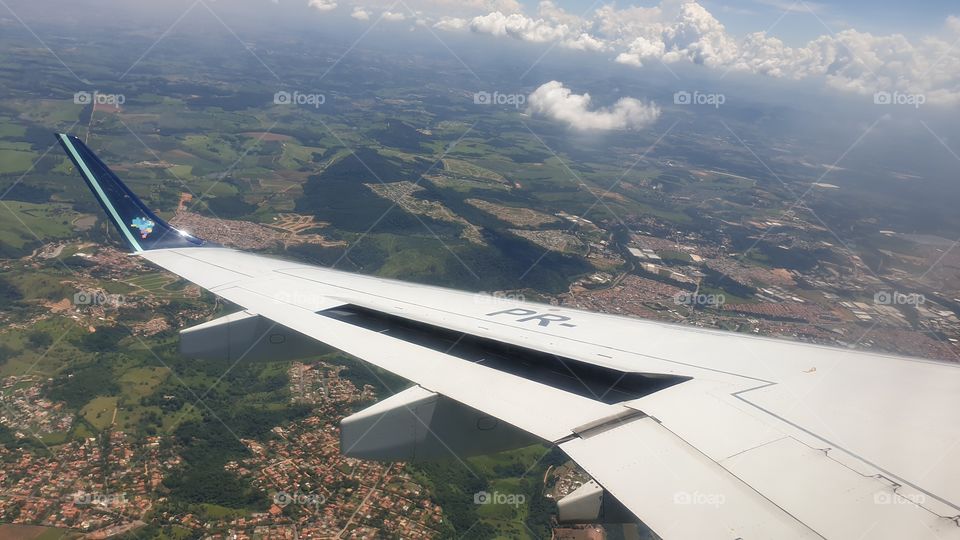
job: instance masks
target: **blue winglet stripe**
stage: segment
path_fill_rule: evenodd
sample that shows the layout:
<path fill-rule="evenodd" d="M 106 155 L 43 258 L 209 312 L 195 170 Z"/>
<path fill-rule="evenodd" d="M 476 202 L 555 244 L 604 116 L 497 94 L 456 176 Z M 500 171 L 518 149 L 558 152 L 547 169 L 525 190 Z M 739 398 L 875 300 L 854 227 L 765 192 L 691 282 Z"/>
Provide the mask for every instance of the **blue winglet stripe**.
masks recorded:
<path fill-rule="evenodd" d="M 147 250 L 186 247 L 198 247 L 211 244 L 203 240 L 173 228 L 153 212 L 78 138 L 64 134 L 58 134 L 57 138 L 106 213 L 130 248 L 135 252 Z"/>

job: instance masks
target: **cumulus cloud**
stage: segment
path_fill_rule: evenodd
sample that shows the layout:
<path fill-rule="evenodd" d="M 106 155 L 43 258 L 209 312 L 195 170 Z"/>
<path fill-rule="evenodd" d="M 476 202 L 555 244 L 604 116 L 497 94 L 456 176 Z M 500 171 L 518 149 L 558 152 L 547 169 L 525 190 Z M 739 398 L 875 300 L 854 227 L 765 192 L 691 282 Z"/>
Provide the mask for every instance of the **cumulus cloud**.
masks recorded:
<path fill-rule="evenodd" d="M 308 5 L 310 7 L 312 7 L 320 11 L 329 11 L 334 9 L 339 5 L 333 0 L 309 0 Z"/>
<path fill-rule="evenodd" d="M 604 51 L 608 44 L 602 39 L 583 30 L 588 25 L 583 19 L 569 14 L 548 1 L 543 1 L 540 6 L 540 17 L 534 18 L 519 13 L 505 14 L 497 11 L 481 16 L 474 17 L 463 25 L 459 24 L 459 18 L 456 26 L 452 28 L 449 21 L 443 25 L 447 28 L 457 30 L 467 27 L 473 32 L 488 34 L 495 36 L 506 36 L 523 41 L 537 43 L 556 42 L 562 47 L 579 50 L 594 51 Z"/>
<path fill-rule="evenodd" d="M 615 59 L 619 62 L 639 66 L 652 60 L 668 62 L 688 61 L 713 67 L 723 66 L 736 59 L 737 49 L 736 42 L 727 34 L 723 25 L 704 8 L 696 3 L 692 2 L 681 5 L 678 10 L 627 9 L 624 17 L 618 17 L 621 13 L 613 9 L 604 9 L 600 15 L 603 20 L 600 25 L 627 40 L 625 50 Z"/>
<path fill-rule="evenodd" d="M 384 11 L 382 15 L 383 20 L 388 21 L 404 21 L 406 18 L 405 14 L 400 12 Z"/>
<path fill-rule="evenodd" d="M 655 13 L 647 11 L 645 24 L 619 27 L 626 33 L 636 35 L 616 58 L 617 62 L 637 66 L 652 61 L 668 63 L 687 61 L 719 69 L 744 72 L 791 79 L 822 78 L 828 86 L 842 91 L 869 94 L 881 91 L 895 91 L 926 94 L 927 101 L 952 104 L 960 103 L 960 51 L 951 50 L 952 40 L 930 37 L 914 42 L 899 34 L 879 36 L 850 29 L 835 34 L 821 36 L 800 47 L 789 47 L 780 40 L 763 32 L 750 34 L 741 40 L 734 39 L 707 10 L 695 3 L 686 3 L 674 15 L 664 8 Z M 946 29 L 960 29 L 960 20 L 952 16 L 946 20 Z M 615 17 L 616 11 L 608 11 L 608 16 Z"/>
<path fill-rule="evenodd" d="M 563 38 L 569 31 L 568 26 L 561 24 L 557 25 L 541 19 L 532 19 L 520 14 L 505 15 L 500 12 L 494 12 L 484 16 L 476 17 L 470 23 L 471 30 L 482 33 L 487 33 L 496 36 L 509 36 L 526 41 L 535 42 L 543 42 L 552 41 Z"/>
<path fill-rule="evenodd" d="M 952 43 L 938 38 L 927 38 L 915 44 L 900 34 L 878 36 L 854 30 L 845 30 L 834 35 L 820 37 L 801 47 L 790 48 L 777 39 L 760 33 L 750 35 L 741 45 L 737 56 L 730 64 L 731 69 L 780 77 L 799 79 L 810 77 L 822 77 L 827 85 L 838 90 L 867 94 L 882 91 L 925 94 L 928 102 L 955 104 L 960 103 L 960 53 L 952 50 Z"/>
<path fill-rule="evenodd" d="M 561 45 L 567 48 L 578 50 L 599 52 L 608 49 L 607 43 L 585 32 L 581 32 L 578 36 L 564 40 Z"/>
<path fill-rule="evenodd" d="M 946 24 L 948 31 L 954 34 L 960 34 L 960 17 L 952 15 L 947 17 Z"/>
<path fill-rule="evenodd" d="M 665 50 L 665 43 L 658 41 L 652 41 L 642 37 L 638 37 L 627 45 L 627 50 L 619 54 L 615 59 L 616 62 L 641 67 L 643 66 L 643 62 L 652 59 L 658 59 L 663 57 Z"/>
<path fill-rule="evenodd" d="M 452 31 L 457 31 L 466 29 L 470 23 L 466 19 L 453 17 L 443 17 L 433 25 L 433 27 L 441 30 Z"/>
<path fill-rule="evenodd" d="M 576 27 L 583 23 L 583 19 L 562 9 L 550 0 L 542 0 L 538 6 L 538 15 L 542 18 L 557 23 L 564 24 L 571 27 Z"/>
<path fill-rule="evenodd" d="M 368 21 L 370 17 L 370 13 L 361 7 L 355 7 L 350 16 L 355 19 L 362 21 Z"/>
<path fill-rule="evenodd" d="M 421 10 L 427 13 L 452 17 L 471 17 L 497 11 L 507 14 L 519 12 L 523 9 L 521 5 L 517 0 L 405 0 L 402 5 L 414 10 Z M 361 0 L 371 6 L 378 5 L 382 8 L 388 2 L 369 0 Z"/>
<path fill-rule="evenodd" d="M 528 98 L 528 108 L 531 113 L 543 116 L 566 124 L 574 129 L 583 130 L 635 130 L 644 128 L 652 124 L 659 118 L 660 109 L 654 104 L 627 97 L 619 99 L 613 106 L 591 110 L 591 96 L 586 93 L 581 95 L 575 94 L 558 81 L 550 81 L 537 88 Z"/>

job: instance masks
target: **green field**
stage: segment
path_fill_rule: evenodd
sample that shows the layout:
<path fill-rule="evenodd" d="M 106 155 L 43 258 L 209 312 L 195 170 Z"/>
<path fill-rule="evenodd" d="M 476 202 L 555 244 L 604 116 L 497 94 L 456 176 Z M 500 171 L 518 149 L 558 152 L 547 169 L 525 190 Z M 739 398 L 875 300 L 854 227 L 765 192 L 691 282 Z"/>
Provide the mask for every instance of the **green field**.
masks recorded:
<path fill-rule="evenodd" d="M 7 251 L 11 248 L 21 249 L 28 244 L 36 244 L 52 240 L 71 237 L 74 233 L 70 224 L 79 215 L 65 205 L 51 204 L 37 204 L 15 201 L 1 201 L 0 206 L 0 246 L 3 246 L 3 251 Z"/>
<path fill-rule="evenodd" d="M 16 331 L 8 331 L 0 332 L 0 347 L 10 351 L 10 355 L 5 362 L 0 363 L 0 377 L 31 375 L 52 376 L 78 359 L 85 358 L 85 354 L 79 351 L 72 345 L 71 340 L 84 332 L 73 320 L 65 317 L 56 317 L 39 323 L 33 327 L 35 331 L 47 336 L 50 345 L 38 347 L 29 343 L 27 333 Z"/>
<path fill-rule="evenodd" d="M 86 405 L 80 412 L 81 416 L 98 430 L 103 430 L 110 426 L 113 419 L 114 412 L 117 408 L 119 397 L 97 397 Z"/>
<path fill-rule="evenodd" d="M 70 540 L 79 538 L 83 535 L 76 531 L 46 527 L 27 525 L 0 524 L 0 538 L 7 540 Z"/>
<path fill-rule="evenodd" d="M 26 128 L 16 124 L 7 119 L 0 119 L 0 138 L 16 139 L 23 136 L 26 132 Z"/>
<path fill-rule="evenodd" d="M 139 398 L 152 394 L 157 387 L 169 376 L 170 370 L 164 367 L 148 366 L 144 366 L 131 369 L 123 373 L 119 380 L 123 392 L 126 397 L 135 398 Z"/>
<path fill-rule="evenodd" d="M 22 173 L 28 170 L 39 155 L 29 150 L 20 150 L 8 148 L 4 148 L 0 145 L 0 174 Z"/>

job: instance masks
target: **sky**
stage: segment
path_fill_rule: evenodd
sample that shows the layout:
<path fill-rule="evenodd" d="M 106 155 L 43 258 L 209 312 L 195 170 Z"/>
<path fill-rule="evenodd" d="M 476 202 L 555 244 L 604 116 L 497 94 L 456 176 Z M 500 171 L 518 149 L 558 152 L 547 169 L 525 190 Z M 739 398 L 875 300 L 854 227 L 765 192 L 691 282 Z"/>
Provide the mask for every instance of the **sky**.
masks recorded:
<path fill-rule="evenodd" d="M 905 2 L 901 0 L 827 0 L 814 1 L 782 0 L 705 0 L 700 3 L 718 17 L 731 31 L 744 34 L 769 27 L 786 11 L 791 12 L 775 28 L 778 34 L 784 34 L 801 39 L 810 39 L 825 32 L 827 28 L 834 32 L 851 27 L 872 32 L 890 33 L 921 34 L 939 25 L 951 14 L 960 14 L 960 7 L 955 0 L 925 0 L 921 2 Z M 573 12 L 582 13 L 595 4 L 595 0 L 557 0 L 556 5 Z M 659 2 L 645 0 L 632 2 L 615 2 L 622 7 L 630 5 L 652 6 Z M 523 0 L 522 4 L 528 11 L 536 8 L 537 0 Z"/>
<path fill-rule="evenodd" d="M 585 4 L 584 0 L 427 0 L 370 1 L 366 0 L 307 0 L 314 11 L 330 17 L 348 12 L 353 19 L 373 25 L 410 25 L 412 29 L 441 35 L 454 33 L 486 35 L 498 39 L 556 46 L 560 50 L 589 52 L 622 65 L 640 69 L 656 64 L 667 67 L 691 64 L 722 74 L 749 74 L 796 81 L 814 79 L 837 92 L 873 96 L 879 93 L 908 95 L 932 105 L 960 106 L 960 16 L 960 8 L 935 1 L 912 7 L 890 3 L 875 6 L 858 0 L 845 3 L 798 0 L 741 0 L 722 2 L 714 0 L 656 0 L 637 4 L 613 3 L 598 0 Z"/>
<path fill-rule="evenodd" d="M 787 138 L 826 165 L 840 159 L 852 169 L 919 173 L 957 186 L 960 128 L 955 121 L 960 101 L 960 7 L 933 0 L 913 8 L 888 4 L 794 0 L 650 0 L 637 3 L 603 0 L 583 6 L 584 0 L 166 0 L 162 3 L 126 0 L 0 0 L 0 26 L 30 25 L 27 42 L 38 48 L 42 37 L 67 57 L 74 38 L 61 37 L 90 32 L 90 19 L 154 44 L 129 52 L 132 64 L 140 56 L 162 58 L 162 42 L 172 36 L 219 35 L 225 45 L 260 52 L 253 67 L 270 76 L 269 39 L 258 44 L 260 36 L 285 36 L 304 46 L 303 58 L 353 58 L 354 51 L 371 54 L 384 45 L 415 60 L 421 53 L 445 58 L 460 76 L 459 90 L 524 96 L 525 104 L 516 112 L 540 116 L 567 128 L 572 137 L 615 137 L 626 131 L 662 133 L 684 117 L 720 126 L 735 120 L 753 128 L 758 140 L 770 135 Z M 49 8 L 55 2 L 66 4 L 62 11 Z M 105 89 L 119 81 L 97 81 Z"/>
<path fill-rule="evenodd" d="M 334 27 L 350 43 L 406 34 L 450 52 L 449 44 L 471 43 L 490 55 L 510 55 L 519 49 L 575 65 L 605 65 L 637 79 L 663 79 L 684 91 L 689 80 L 712 80 L 718 92 L 720 84 L 747 78 L 774 98 L 782 92 L 775 87 L 791 86 L 804 93 L 813 88 L 859 105 L 897 105 L 883 110 L 909 113 L 922 105 L 924 112 L 960 108 L 960 3 L 932 0 L 920 3 L 819 0 L 611 0 L 170 0 L 161 4 L 120 0 L 81 0 L 99 7 L 150 16 L 153 24 L 165 32 L 187 14 L 197 17 L 218 11 L 229 19 L 238 12 L 262 31 L 289 31 L 291 21 L 308 31 L 327 33 Z M 599 96 L 621 119 L 611 123 L 609 117 L 586 118 L 584 126 L 619 125 L 624 117 L 634 126 L 650 125 L 659 114 L 647 101 L 670 99 L 664 92 L 616 96 L 590 95 L 543 69 L 543 62 L 536 61 L 537 71 L 522 83 L 537 83 L 524 91 L 541 90 L 537 109 L 556 117 L 570 117 L 570 112 L 597 106 Z M 33 10 L 41 20 L 49 17 L 50 10 L 29 0 L 11 0 L 1 5 L 12 13 Z M 539 88 L 543 84 L 558 80 L 563 86 Z M 619 97 L 643 100 L 616 104 Z M 154 31 L 135 23 L 137 28 L 148 34 Z M 746 98 L 750 92 L 736 91 Z"/>
<path fill-rule="evenodd" d="M 718 77 L 749 75 L 786 81 L 812 81 L 839 95 L 873 96 L 890 93 L 905 102 L 921 100 L 928 106 L 960 107 L 960 1 L 926 0 L 919 2 L 848 0 L 539 0 L 202 0 L 204 4 L 224 11 L 240 6 L 266 21 L 276 14 L 287 14 L 319 28 L 325 23 L 340 22 L 358 26 L 357 32 L 401 30 L 433 40 L 453 40 L 473 36 L 481 46 L 492 41 L 551 48 L 550 55 L 582 59 L 587 52 L 593 61 L 611 63 L 643 73 L 651 68 L 679 71 L 691 66 Z M 121 1 L 124 10 L 183 9 L 201 0 L 172 0 L 161 4 Z M 113 0 L 87 0 L 107 4 Z M 21 6 L 19 0 L 4 5 Z"/>

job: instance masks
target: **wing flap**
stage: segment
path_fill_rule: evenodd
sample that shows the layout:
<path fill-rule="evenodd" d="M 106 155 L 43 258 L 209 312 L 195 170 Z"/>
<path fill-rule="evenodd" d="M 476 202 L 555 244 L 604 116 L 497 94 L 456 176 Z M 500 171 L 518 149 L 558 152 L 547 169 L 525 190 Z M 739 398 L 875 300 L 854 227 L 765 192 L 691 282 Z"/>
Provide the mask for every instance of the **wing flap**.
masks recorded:
<path fill-rule="evenodd" d="M 870 538 L 887 539 L 922 538 L 931 534 L 940 539 L 960 537 L 960 529 L 954 521 L 937 515 L 926 508 L 927 498 L 921 493 L 898 489 L 896 482 L 881 475 L 864 476 L 831 458 L 828 451 L 810 447 L 792 438 L 785 438 L 747 451 L 722 462 L 722 466 L 782 508 L 789 508 L 793 515 L 827 538 Z"/>
<path fill-rule="evenodd" d="M 654 419 L 647 416 L 587 438 L 570 440 L 561 444 L 561 448 L 619 500 L 663 538 L 774 539 L 819 538 L 817 534 L 681 439 L 664 428 Z"/>
<path fill-rule="evenodd" d="M 630 402 L 629 406 L 643 411 L 658 421 L 660 427 L 690 447 L 711 463 L 715 474 L 725 474 L 735 478 L 778 508 L 783 509 L 819 535 L 828 538 L 920 538 L 932 533 L 938 538 L 960 538 L 955 509 L 932 495 L 900 482 L 877 467 L 838 448 L 833 448 L 786 421 L 768 414 L 736 396 L 726 384 L 694 380 Z M 634 447 L 648 445 L 649 434 L 635 433 Z M 604 486 L 620 498 L 614 486 Z M 625 430 L 621 437 L 630 438 Z M 723 500 L 731 498 L 724 492 Z M 637 514 L 643 519 L 649 514 Z"/>
<path fill-rule="evenodd" d="M 589 437 L 574 439 L 560 444 L 562 449 L 604 487 L 663 538 L 745 538 L 756 539 L 813 538 L 862 538 L 900 540 L 907 538 L 960 539 L 960 528 L 953 517 L 938 515 L 922 505 L 924 495 L 902 488 L 883 476 L 865 476 L 828 457 L 827 453 L 786 437 L 752 448 L 718 464 L 653 418 L 643 417 Z"/>

